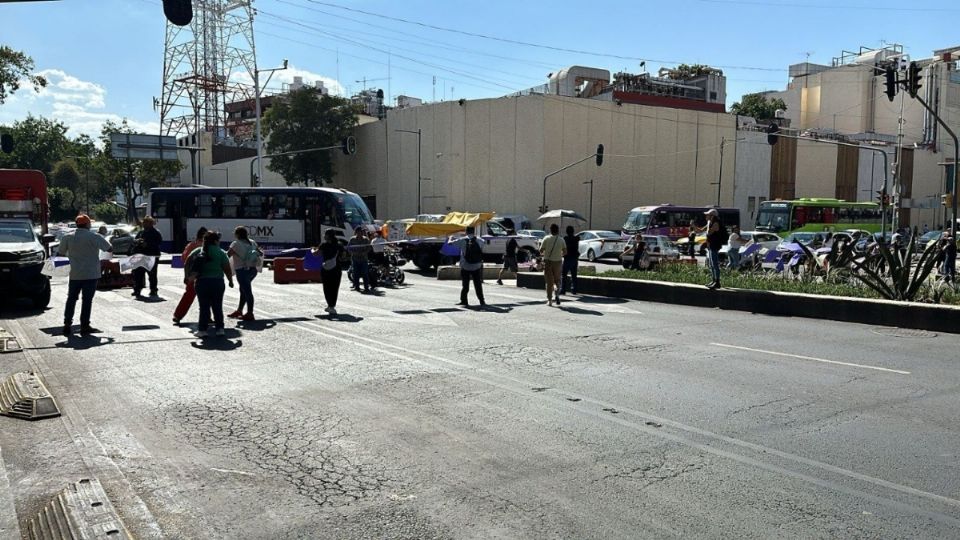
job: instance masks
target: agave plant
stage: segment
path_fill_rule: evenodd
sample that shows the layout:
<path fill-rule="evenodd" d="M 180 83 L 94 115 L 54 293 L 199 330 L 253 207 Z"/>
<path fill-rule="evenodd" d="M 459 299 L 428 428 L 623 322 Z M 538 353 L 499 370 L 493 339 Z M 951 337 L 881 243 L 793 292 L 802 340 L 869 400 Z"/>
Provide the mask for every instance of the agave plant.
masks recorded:
<path fill-rule="evenodd" d="M 885 298 L 893 300 L 911 301 L 915 299 L 934 268 L 937 259 L 938 249 L 936 244 L 927 245 L 915 267 L 912 263 L 915 250 L 912 234 L 908 239 L 908 246 L 904 253 L 883 243 L 878 246 L 879 253 L 861 259 L 853 258 L 850 262 L 854 268 L 853 276 Z M 882 265 L 886 265 L 886 271 L 881 270 Z"/>

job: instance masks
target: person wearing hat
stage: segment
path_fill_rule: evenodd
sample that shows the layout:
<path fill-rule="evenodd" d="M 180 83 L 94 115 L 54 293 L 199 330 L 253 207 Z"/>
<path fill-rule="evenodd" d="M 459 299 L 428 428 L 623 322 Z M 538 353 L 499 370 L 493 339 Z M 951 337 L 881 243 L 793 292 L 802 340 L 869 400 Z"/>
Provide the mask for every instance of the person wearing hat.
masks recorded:
<path fill-rule="evenodd" d="M 146 276 L 149 275 L 150 296 L 158 296 L 158 282 L 157 275 L 159 263 L 160 249 L 160 245 L 162 241 L 162 235 L 155 227 L 155 219 L 150 216 L 146 216 L 142 222 L 143 228 L 136 236 L 135 240 L 138 247 L 137 252 L 146 255 L 155 257 L 154 263 L 152 267 L 149 271 L 142 267 L 134 268 L 134 296 L 140 297 L 142 290 L 146 284 Z"/>
<path fill-rule="evenodd" d="M 112 252 L 112 245 L 103 237 L 90 230 L 91 220 L 87 215 L 81 214 L 76 217 L 76 231 L 63 237 L 59 245 L 58 253 L 69 258 L 70 270 L 67 301 L 65 305 L 63 334 L 67 336 L 72 335 L 72 324 L 77 300 L 82 295 L 80 319 L 81 324 L 80 333 L 86 335 L 96 331 L 90 324 L 93 299 L 101 273 L 100 258 L 100 251 Z"/>
<path fill-rule="evenodd" d="M 711 209 L 705 212 L 708 221 L 706 226 L 708 254 L 707 263 L 711 271 L 712 281 L 707 287 L 711 289 L 715 289 L 720 287 L 720 267 L 719 252 L 725 242 L 722 225 L 719 218 L 719 213 L 717 209 Z"/>

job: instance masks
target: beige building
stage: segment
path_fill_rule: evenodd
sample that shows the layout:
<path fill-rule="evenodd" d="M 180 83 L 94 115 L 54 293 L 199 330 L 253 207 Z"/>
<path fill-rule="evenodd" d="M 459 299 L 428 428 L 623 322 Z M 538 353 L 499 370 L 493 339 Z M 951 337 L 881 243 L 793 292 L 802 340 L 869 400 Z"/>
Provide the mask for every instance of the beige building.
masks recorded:
<path fill-rule="evenodd" d="M 420 213 L 442 213 L 453 210 L 476 211 L 491 210 L 503 214 L 539 215 L 545 175 L 594 153 L 599 143 L 605 146 L 605 160 L 599 168 L 592 158 L 548 179 L 545 201 L 550 209 L 566 208 L 589 215 L 589 187 L 583 183 L 593 179 L 593 227 L 615 229 L 621 226 L 629 209 L 641 205 L 664 203 L 709 205 L 717 203 L 721 140 L 733 141 L 736 119 L 728 114 L 654 107 L 577 98 L 535 94 L 493 99 L 438 103 L 389 112 L 383 121 L 358 127 L 356 133 L 358 150 L 355 156 L 338 155 L 336 184 L 375 201 L 378 219 L 409 218 L 417 213 L 418 153 L 421 161 Z M 722 205 L 732 204 L 734 163 L 732 151 L 724 163 L 720 199 Z M 416 131 L 421 130 L 421 145 L 418 150 L 418 138 Z"/>

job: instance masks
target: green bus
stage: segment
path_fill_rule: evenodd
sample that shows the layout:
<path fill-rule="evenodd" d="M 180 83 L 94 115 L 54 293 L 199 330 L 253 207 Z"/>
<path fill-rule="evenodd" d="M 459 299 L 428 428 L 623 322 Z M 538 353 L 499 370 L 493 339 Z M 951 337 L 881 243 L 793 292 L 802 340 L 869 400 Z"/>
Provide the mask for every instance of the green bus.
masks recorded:
<path fill-rule="evenodd" d="M 837 199 L 815 198 L 801 198 L 794 200 L 774 200 L 762 202 L 757 213 L 755 229 L 761 231 L 774 232 L 782 236 L 795 232 L 837 232 L 849 229 L 857 229 L 872 232 L 880 232 L 883 212 L 879 203 L 869 202 L 850 202 Z"/>

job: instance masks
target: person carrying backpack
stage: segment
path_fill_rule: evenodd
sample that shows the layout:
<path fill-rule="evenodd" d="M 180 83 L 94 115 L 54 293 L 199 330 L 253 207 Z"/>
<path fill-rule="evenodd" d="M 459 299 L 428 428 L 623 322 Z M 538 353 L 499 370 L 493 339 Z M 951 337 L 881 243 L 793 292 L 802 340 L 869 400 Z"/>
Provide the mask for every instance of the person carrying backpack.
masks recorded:
<path fill-rule="evenodd" d="M 244 321 L 254 321 L 255 317 L 253 313 L 254 305 L 254 298 L 252 290 L 252 281 L 257 275 L 262 253 L 256 242 L 250 238 L 247 228 L 243 226 L 237 226 L 234 231 L 235 240 L 229 247 L 227 254 L 230 257 L 239 287 L 240 294 L 239 307 L 227 317 L 240 319 Z"/>
<path fill-rule="evenodd" d="M 223 298 L 225 290 L 223 279 L 226 275 L 230 288 L 234 286 L 232 270 L 227 255 L 219 246 L 220 235 L 214 231 L 208 231 L 204 237 L 204 244 L 196 249 L 191 253 L 185 266 L 188 280 L 195 280 L 195 288 L 200 308 L 200 316 L 196 337 L 204 338 L 208 336 L 207 330 L 210 323 L 210 315 L 212 310 L 217 336 L 224 336 Z"/>
<path fill-rule="evenodd" d="M 483 253 L 482 248 L 483 240 L 475 236 L 475 227 L 466 227 L 466 236 L 456 241 L 456 245 L 460 251 L 460 264 L 462 286 L 459 305 L 468 306 L 468 296 L 470 283 L 472 280 L 480 306 L 486 306 L 482 289 L 483 277 Z"/>

